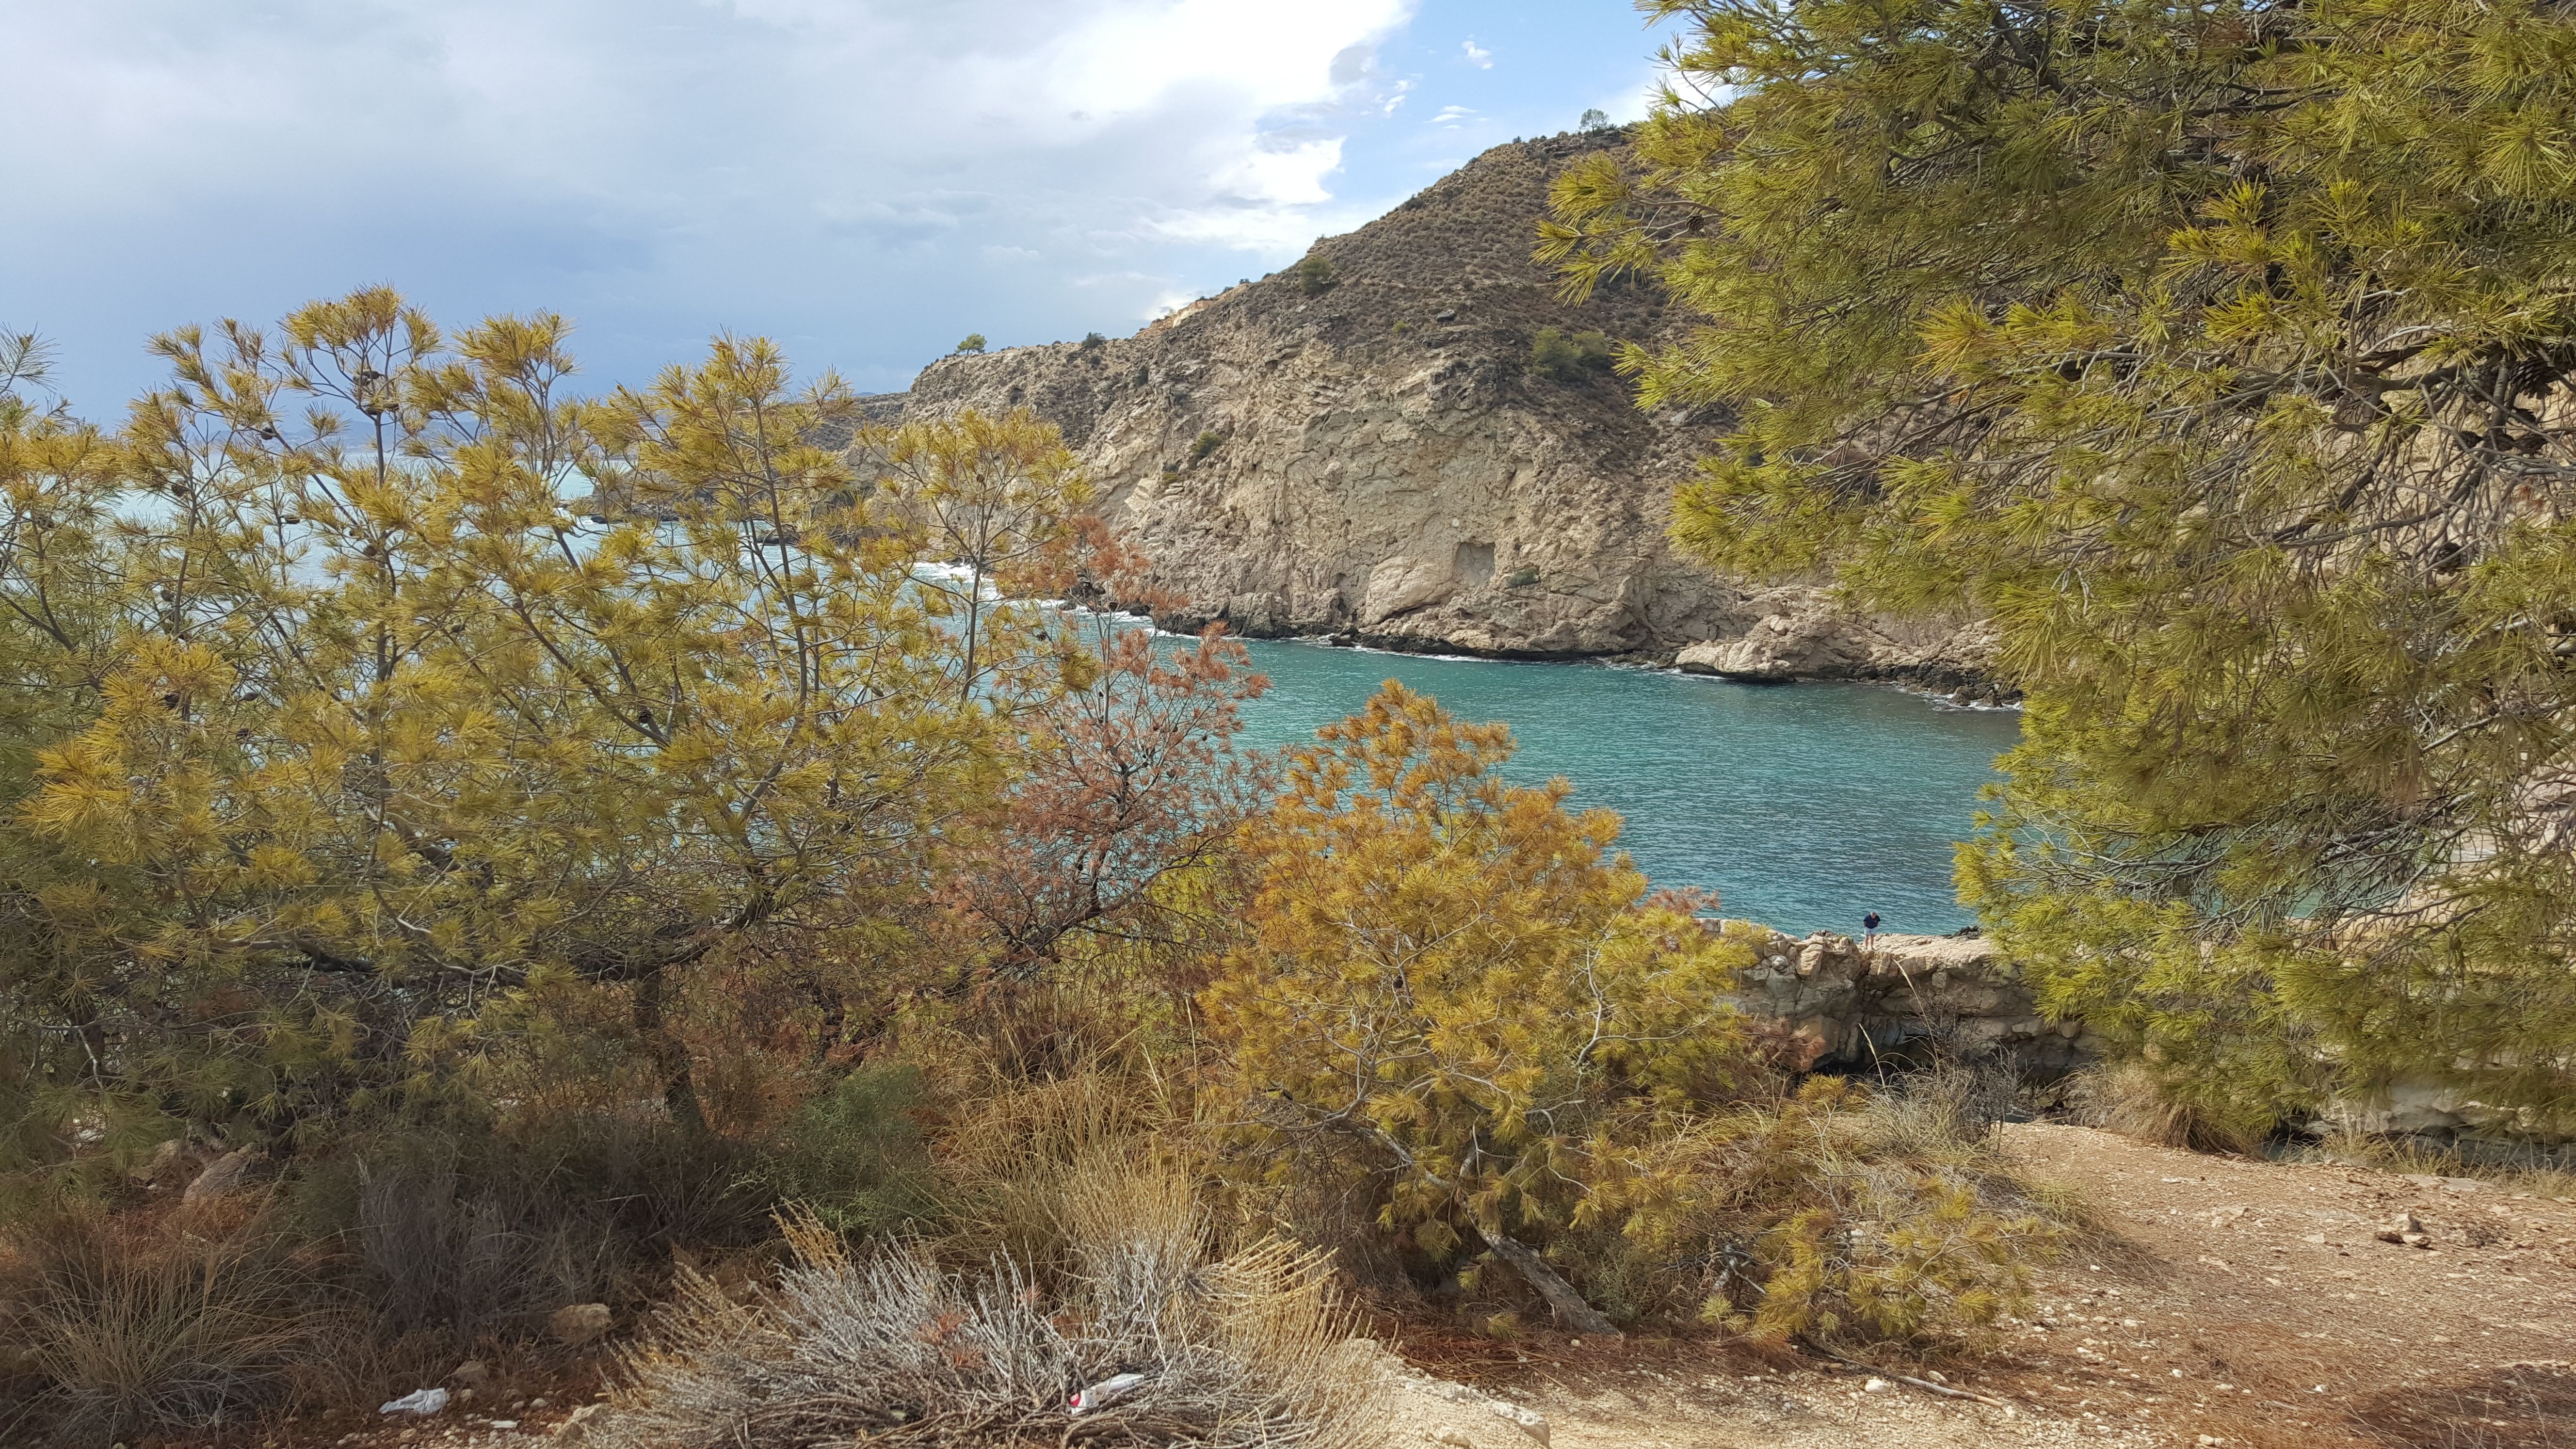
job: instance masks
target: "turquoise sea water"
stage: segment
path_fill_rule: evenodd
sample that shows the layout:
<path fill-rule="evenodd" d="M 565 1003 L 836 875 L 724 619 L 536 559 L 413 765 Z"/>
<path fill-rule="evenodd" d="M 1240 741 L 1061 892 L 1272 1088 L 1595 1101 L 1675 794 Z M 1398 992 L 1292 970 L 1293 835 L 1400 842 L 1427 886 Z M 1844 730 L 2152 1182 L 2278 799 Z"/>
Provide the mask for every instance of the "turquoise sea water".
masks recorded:
<path fill-rule="evenodd" d="M 1875 909 L 1888 930 L 1933 933 L 1971 923 L 1951 889 L 1951 844 L 1966 834 L 1993 759 L 2018 741 L 2021 716 L 2012 710 L 1961 710 L 1878 685 L 1809 683 L 1769 688 L 1647 670 L 1578 664 L 1453 660 L 1255 640 L 1247 646 L 1272 688 L 1246 710 L 1246 735 L 1262 746 L 1306 740 L 1315 727 L 1353 711 L 1388 677 L 1433 695 L 1463 719 L 1508 721 L 1520 748 L 1507 774 L 1526 783 L 1561 775 L 1573 782 L 1575 805 L 1616 809 L 1627 821 L 1622 843 L 1657 885 L 1714 888 L 1726 913 L 1800 933 L 1819 927 L 1858 934 L 1863 914 Z"/>

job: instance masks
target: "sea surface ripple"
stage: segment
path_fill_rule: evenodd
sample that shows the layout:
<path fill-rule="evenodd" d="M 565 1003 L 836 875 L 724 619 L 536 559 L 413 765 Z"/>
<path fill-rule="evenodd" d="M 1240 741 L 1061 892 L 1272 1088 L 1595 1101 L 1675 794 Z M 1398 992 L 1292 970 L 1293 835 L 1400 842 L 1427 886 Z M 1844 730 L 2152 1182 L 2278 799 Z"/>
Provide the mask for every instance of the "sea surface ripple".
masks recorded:
<path fill-rule="evenodd" d="M 1270 691 L 1244 711 L 1247 740 L 1265 747 L 1307 741 L 1316 727 L 1355 711 L 1386 678 L 1433 695 L 1462 719 L 1510 723 L 1519 751 L 1505 773 L 1526 784 L 1561 775 L 1572 783 L 1574 805 L 1614 809 L 1626 820 L 1621 844 L 1657 885 L 1713 888 L 1727 913 L 1799 933 L 1819 928 L 1858 934 L 1863 914 L 1876 910 L 1889 930 L 1936 933 L 1974 920 L 1956 901 L 1951 882 L 1952 844 L 1970 832 L 1980 789 L 1994 778 L 1992 761 L 2020 738 L 2018 711 L 1959 708 L 1880 685 L 1812 683 L 1766 687 L 1605 665 L 1446 659 L 1339 648 L 1294 641 L 1250 641 L 1253 666 L 1270 677 Z"/>

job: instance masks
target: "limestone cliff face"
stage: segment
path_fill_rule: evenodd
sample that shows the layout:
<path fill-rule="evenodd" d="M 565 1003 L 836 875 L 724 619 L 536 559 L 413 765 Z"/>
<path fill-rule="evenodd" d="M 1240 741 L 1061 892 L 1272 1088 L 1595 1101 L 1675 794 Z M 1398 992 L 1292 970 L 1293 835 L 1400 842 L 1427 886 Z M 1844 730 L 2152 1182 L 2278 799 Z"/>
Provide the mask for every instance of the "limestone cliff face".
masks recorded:
<path fill-rule="evenodd" d="M 1101 487 L 1103 515 L 1154 561 L 1157 582 L 1189 600 L 1178 625 L 1221 619 L 1243 635 L 1342 634 L 1389 647 L 1540 657 L 1672 652 L 1696 643 L 1739 639 L 1771 617 L 1825 614 L 1814 589 L 1746 589 L 1676 557 L 1665 538 L 1672 490 L 1727 420 L 1638 411 L 1621 379 L 1601 365 L 1556 374 L 1532 363 L 1541 328 L 1653 341 L 1681 325 L 1652 284 L 1623 283 L 1576 307 L 1557 300 L 1551 275 L 1529 259 L 1549 180 L 1570 160 L 1616 137 L 1563 137 L 1496 148 L 1365 228 L 1314 247 L 1331 280 L 1318 290 L 1292 269 L 1203 300 L 1129 338 L 944 358 L 918 376 L 905 405 L 913 414 L 1028 406 L 1058 425 Z M 1899 674 L 1935 649 L 1872 630 L 1818 653 L 1830 666 L 1790 673 Z"/>

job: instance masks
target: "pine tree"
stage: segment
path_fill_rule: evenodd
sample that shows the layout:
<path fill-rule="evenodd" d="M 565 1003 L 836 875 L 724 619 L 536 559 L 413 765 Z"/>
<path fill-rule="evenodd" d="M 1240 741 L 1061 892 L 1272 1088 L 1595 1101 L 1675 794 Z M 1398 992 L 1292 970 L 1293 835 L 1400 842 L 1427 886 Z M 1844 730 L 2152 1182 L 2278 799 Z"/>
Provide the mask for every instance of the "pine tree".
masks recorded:
<path fill-rule="evenodd" d="M 721 338 L 703 362 L 595 400 L 572 397 L 560 318 L 497 318 L 452 338 L 387 290 L 304 307 L 272 333 L 232 323 L 157 339 L 174 380 L 140 402 L 118 437 L 23 408 L 0 411 L 0 783 L 10 807 L 0 826 L 0 1085 L 25 1157 L 63 1157 L 77 1128 L 148 1143 L 183 1116 L 256 1140 L 311 1138 L 367 1110 L 474 1109 L 549 1050 L 579 1057 L 590 1090 L 658 1093 L 685 1130 L 703 1119 L 691 1058 L 672 1020 L 694 976 L 793 939 L 807 961 L 844 959 L 834 942 L 879 939 L 934 889 L 945 824 L 989 808 L 1010 766 L 1012 719 L 1060 687 L 1061 658 L 1029 608 L 954 599 L 917 572 L 961 458 L 1010 514 L 988 566 L 1026 565 L 1079 491 L 1027 419 L 871 433 L 837 379 L 797 388 L 769 343 Z"/>
<path fill-rule="evenodd" d="M 1512 787 L 1495 773 L 1511 751 L 1505 727 L 1456 722 L 1432 700 L 1390 681 L 1357 715 L 1319 731 L 1320 743 L 1293 754 L 1279 803 L 1245 832 L 1242 867 L 1254 884 L 1243 911 L 1245 937 L 1203 999 L 1225 1061 L 1217 1096 L 1290 1144 L 1275 1170 L 1309 1179 L 1346 1168 L 1380 1208 L 1380 1222 L 1440 1259 L 1473 1234 L 1492 1240 L 1565 1228 L 1584 1200 L 1593 1155 L 1618 1128 L 1720 1097 L 1747 1063 L 1735 1011 L 1722 999 L 1751 950 L 1702 926 L 1685 903 L 1646 899 L 1644 878 L 1612 850 L 1617 817 L 1564 809 L 1568 786 Z"/>
<path fill-rule="evenodd" d="M 1737 430 L 1679 493 L 1676 539 L 1714 565 L 1765 572 L 1827 565 L 1876 606 L 1974 611 L 1997 627 L 2000 669 L 2031 694 L 2027 731 L 1990 824 L 1962 856 L 1962 885 L 2060 1012 L 2082 1012 L 2156 1062 L 2178 1091 L 2249 1128 L 2400 1077 L 2473 1079 L 2483 1100 L 2562 1121 L 2576 1108 L 2576 852 L 2570 852 L 2576 591 L 2568 385 L 2576 370 L 2576 21 L 2552 5 L 2421 0 L 1971 5 L 1934 0 L 1661 0 L 1647 8 L 1687 23 L 1674 85 L 1626 157 L 1587 157 L 1560 180 L 1542 246 L 1577 293 L 1621 271 L 1649 270 L 1706 320 L 1677 345 L 1623 354 L 1646 405 L 1725 404 Z"/>

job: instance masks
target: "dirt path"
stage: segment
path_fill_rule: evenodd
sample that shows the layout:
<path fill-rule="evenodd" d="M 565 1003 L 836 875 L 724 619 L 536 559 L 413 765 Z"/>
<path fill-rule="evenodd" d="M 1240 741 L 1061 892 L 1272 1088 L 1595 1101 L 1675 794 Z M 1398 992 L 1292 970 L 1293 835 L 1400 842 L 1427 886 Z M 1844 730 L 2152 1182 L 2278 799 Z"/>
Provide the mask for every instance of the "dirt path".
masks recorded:
<path fill-rule="evenodd" d="M 2045 1271 L 2034 1318 L 2012 1325 L 2006 1352 L 1952 1379 L 2009 1407 L 1947 1400 L 1860 1374 L 1821 1374 L 1684 1345 L 1533 1345 L 1478 1359 L 1446 1354 L 1436 1365 L 1546 1415 L 1552 1449 L 1807 1449 L 1811 1446 L 2230 1445 L 2259 1446 L 2576 1446 L 2576 1203 L 2522 1197 L 2471 1181 L 2194 1156 L 2078 1127 L 2009 1127 L 2011 1145 L 2040 1174 L 2078 1187 L 2104 1219 L 2113 1244 Z M 1526 1449 L 1528 1439 L 1501 1420 L 1412 1389 L 1395 1404 L 1397 1438 L 1420 1442 L 1445 1427 L 1481 1449 Z M 2380 1241 L 2404 1213 L 2421 1226 L 2424 1246 Z"/>

